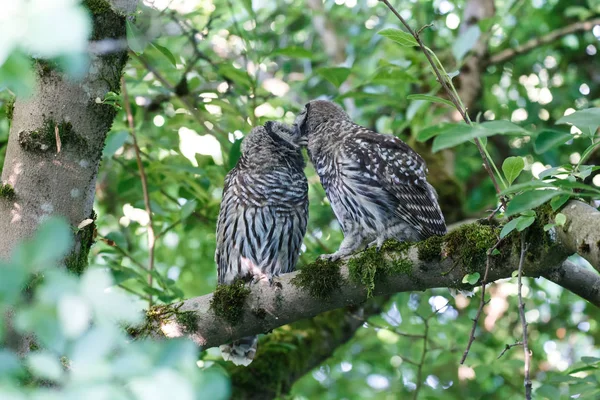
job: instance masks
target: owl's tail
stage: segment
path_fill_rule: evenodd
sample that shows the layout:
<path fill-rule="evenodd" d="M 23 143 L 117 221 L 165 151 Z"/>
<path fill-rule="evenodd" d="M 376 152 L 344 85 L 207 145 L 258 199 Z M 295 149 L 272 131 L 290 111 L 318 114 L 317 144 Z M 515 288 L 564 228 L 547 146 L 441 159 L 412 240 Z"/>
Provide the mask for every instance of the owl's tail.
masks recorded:
<path fill-rule="evenodd" d="M 258 336 L 249 336 L 240 339 L 229 344 L 220 346 L 221 353 L 224 360 L 233 362 L 236 365 L 248 366 L 253 360 L 256 354 L 257 346 Z"/>

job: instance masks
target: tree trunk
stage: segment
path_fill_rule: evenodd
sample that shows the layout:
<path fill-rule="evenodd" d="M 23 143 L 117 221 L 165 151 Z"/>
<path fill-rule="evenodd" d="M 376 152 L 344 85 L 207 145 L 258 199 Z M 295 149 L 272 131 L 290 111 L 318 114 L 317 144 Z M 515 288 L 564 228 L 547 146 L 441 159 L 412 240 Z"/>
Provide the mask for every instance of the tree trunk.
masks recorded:
<path fill-rule="evenodd" d="M 102 153 L 105 138 L 117 113 L 113 106 L 95 102 L 98 98 L 103 100 L 108 91 L 118 92 L 121 75 L 127 59 L 126 51 L 122 51 L 101 55 L 90 55 L 90 70 L 80 82 L 71 80 L 47 62 L 36 61 L 37 81 L 33 95 L 28 98 L 16 99 L 5 161 L 2 173 L 2 183 L 10 185 L 14 190 L 14 196 L 0 199 L 0 258 L 8 258 L 18 242 L 31 236 L 41 222 L 50 215 L 60 215 L 75 227 L 85 219 L 92 218 L 96 176 Z M 137 4 L 136 0 L 89 0 L 84 2 L 93 16 L 93 29 L 92 40 L 123 39 L 126 34 L 125 15 L 133 13 Z M 78 232 L 72 254 L 65 261 L 65 265 L 76 272 L 80 272 L 86 265 L 93 229 L 93 224 Z"/>

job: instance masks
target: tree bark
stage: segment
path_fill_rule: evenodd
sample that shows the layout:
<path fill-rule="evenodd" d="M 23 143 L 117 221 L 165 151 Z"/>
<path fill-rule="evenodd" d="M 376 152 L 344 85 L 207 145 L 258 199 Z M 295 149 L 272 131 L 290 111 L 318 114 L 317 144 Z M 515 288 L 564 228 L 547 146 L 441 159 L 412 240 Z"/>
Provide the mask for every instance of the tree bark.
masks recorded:
<path fill-rule="evenodd" d="M 96 176 L 102 153 L 105 138 L 117 113 L 113 106 L 97 103 L 95 99 L 103 99 L 108 91 L 119 92 L 119 80 L 127 59 L 127 52 L 122 51 L 103 55 L 90 55 L 89 71 L 81 81 L 72 81 L 48 62 L 36 60 L 37 80 L 33 95 L 29 98 L 16 99 L 4 166 L 2 172 L 2 183 L 13 186 L 15 195 L 10 198 L 0 198 L 0 258 L 8 258 L 18 242 L 31 236 L 42 220 L 52 215 L 62 216 L 75 227 L 84 220 L 93 216 L 93 205 Z M 93 40 L 120 39 L 126 37 L 125 16 L 135 11 L 137 0 L 99 0 L 95 1 L 84 1 L 93 16 Z M 65 265 L 79 273 L 86 266 L 93 225 L 79 232 L 71 255 L 65 261 Z"/>

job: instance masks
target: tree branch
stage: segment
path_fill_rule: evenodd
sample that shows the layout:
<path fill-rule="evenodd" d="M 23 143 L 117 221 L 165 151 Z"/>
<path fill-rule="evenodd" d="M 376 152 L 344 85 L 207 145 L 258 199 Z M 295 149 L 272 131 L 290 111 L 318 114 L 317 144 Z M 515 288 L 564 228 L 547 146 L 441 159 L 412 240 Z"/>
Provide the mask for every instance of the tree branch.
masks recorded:
<path fill-rule="evenodd" d="M 349 267 L 356 273 L 356 268 L 368 268 L 374 264 L 372 251 L 340 261 L 339 276 L 334 280 L 329 293 L 322 293 L 322 298 L 315 297 L 305 287 L 301 287 L 292 279 L 304 273 L 301 271 L 283 275 L 280 279 L 281 288 L 276 290 L 264 285 L 254 285 L 240 307 L 236 323 L 231 323 L 211 309 L 212 294 L 190 299 L 170 307 L 177 311 L 164 313 L 164 317 L 152 318 L 144 328 L 143 332 L 138 331 L 133 333 L 157 336 L 175 337 L 188 336 L 198 344 L 206 348 L 216 346 L 243 337 L 266 332 L 301 319 L 313 317 L 327 311 L 362 304 L 367 298 L 367 287 L 351 279 Z M 433 251 L 434 256 L 420 253 L 431 244 L 430 240 L 414 245 L 407 250 L 384 250 L 380 253 L 381 259 L 375 263 L 378 269 L 387 263 L 399 262 L 410 267 L 398 272 L 392 272 L 383 279 L 376 280 L 373 291 L 374 296 L 444 287 L 467 289 L 473 287 L 460 282 L 467 273 L 479 272 L 483 276 L 486 265 L 486 253 L 478 254 L 468 232 L 477 232 L 478 237 L 491 245 L 496 242 L 499 229 L 477 224 L 464 225 L 446 236 L 444 248 Z M 581 270 L 568 263 L 563 264 L 569 252 L 564 249 L 558 235 L 559 241 L 548 243 L 535 236 L 527 240 L 532 243 L 523 266 L 523 276 L 535 277 L 546 276 L 551 280 L 580 295 L 600 308 L 600 294 L 594 289 L 600 287 L 600 274 L 586 273 L 584 282 L 574 272 Z M 495 256 L 489 271 L 488 282 L 511 277 L 520 257 L 519 246 L 514 244 L 516 232 L 506 238 L 498 248 L 502 255 Z M 572 230 L 576 232 L 582 220 L 573 218 L 580 206 L 570 207 L 574 202 L 570 202 L 563 211 L 572 222 Z M 193 314 L 193 322 L 186 324 L 177 316 L 183 312 Z M 543 235 L 543 230 L 539 226 L 537 230 L 529 229 L 533 235 Z M 318 271 L 319 281 L 328 279 L 324 271 Z M 441 260 L 434 255 L 443 251 L 447 257 Z M 453 242 L 453 249 L 448 245 Z"/>
<path fill-rule="evenodd" d="M 498 53 L 491 56 L 487 65 L 502 63 L 510 60 L 515 57 L 528 52 L 542 46 L 553 42 L 569 34 L 584 31 L 589 31 L 596 25 L 600 25 L 600 18 L 596 18 L 585 21 L 577 22 L 536 38 L 531 39 L 521 45 L 511 49 L 506 49 Z"/>
<path fill-rule="evenodd" d="M 290 325 L 288 329 L 278 331 L 270 335 L 263 336 L 259 342 L 257 355 L 252 363 L 247 367 L 235 366 L 231 363 L 223 363 L 230 375 L 233 385 L 233 398 L 247 400 L 252 399 L 263 400 L 275 398 L 288 393 L 296 381 L 331 356 L 336 349 L 349 341 L 370 316 L 381 313 L 390 297 L 384 296 L 369 300 L 361 308 L 351 307 L 327 312 L 315 318 L 299 321 Z"/>
<path fill-rule="evenodd" d="M 562 245 L 572 254 L 577 253 L 587 260 L 596 270 L 600 271 L 600 211 L 580 201 L 570 201 L 560 212 L 567 216 L 567 221 L 563 227 L 557 227 L 557 236 Z"/>

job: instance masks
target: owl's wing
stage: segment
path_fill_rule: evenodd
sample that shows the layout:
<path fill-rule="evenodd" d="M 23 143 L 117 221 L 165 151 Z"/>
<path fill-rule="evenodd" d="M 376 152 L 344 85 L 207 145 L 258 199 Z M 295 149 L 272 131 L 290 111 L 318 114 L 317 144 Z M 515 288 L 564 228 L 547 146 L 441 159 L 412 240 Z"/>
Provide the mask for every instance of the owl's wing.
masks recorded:
<path fill-rule="evenodd" d="M 215 257 L 217 263 L 220 283 L 229 283 L 237 277 L 244 277 L 248 272 L 246 266 L 250 265 L 261 270 L 268 277 L 292 271 L 295 266 L 306 229 L 308 206 L 306 178 L 285 169 L 274 169 L 268 172 L 243 170 L 231 172 L 225 185 L 217 227 L 217 249 Z"/>
<path fill-rule="evenodd" d="M 355 174 L 359 179 L 363 179 L 363 184 L 381 187 L 393 197 L 396 215 L 419 230 L 423 236 L 442 235 L 446 233 L 446 228 L 444 218 L 437 201 L 437 196 L 434 189 L 426 180 L 427 168 L 423 159 L 405 143 L 396 137 L 377 133 L 363 127 L 354 124 L 355 134 L 345 137 L 343 145 L 343 151 L 349 159 L 353 161 L 354 167 L 363 174 Z"/>

